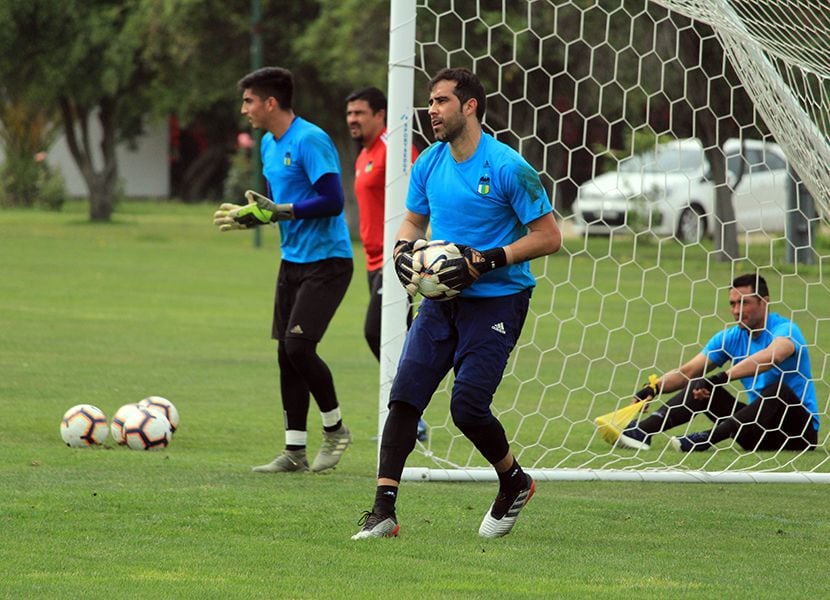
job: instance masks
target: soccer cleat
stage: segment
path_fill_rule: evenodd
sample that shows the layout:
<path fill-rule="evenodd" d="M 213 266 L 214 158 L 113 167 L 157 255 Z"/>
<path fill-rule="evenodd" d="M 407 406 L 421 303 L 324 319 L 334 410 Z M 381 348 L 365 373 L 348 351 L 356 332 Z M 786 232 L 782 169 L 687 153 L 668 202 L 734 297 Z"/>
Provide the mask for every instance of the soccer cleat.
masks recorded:
<path fill-rule="evenodd" d="M 339 462 L 343 453 L 351 443 L 352 439 L 349 429 L 343 424 L 339 430 L 332 432 L 324 432 L 323 443 L 311 466 L 312 472 L 320 472 L 335 467 Z"/>
<path fill-rule="evenodd" d="M 638 426 L 637 419 L 631 421 L 628 425 L 620 434 L 616 442 L 616 446 L 634 450 L 650 450 L 650 435 L 642 431 Z"/>
<path fill-rule="evenodd" d="M 712 445 L 709 441 L 710 431 L 692 433 L 686 436 L 671 437 L 670 442 L 674 450 L 685 453 L 697 451 L 705 451 L 710 449 Z"/>
<path fill-rule="evenodd" d="M 479 536 L 491 538 L 501 537 L 510 533 L 518 517 L 519 513 L 529 501 L 535 492 L 535 481 L 526 473 L 526 486 L 518 492 L 511 494 L 499 492 L 496 499 L 486 513 L 479 529 Z"/>
<path fill-rule="evenodd" d="M 422 419 L 419 419 L 417 430 L 417 440 L 423 442 L 427 441 L 428 437 L 428 430 L 426 422 Z"/>
<path fill-rule="evenodd" d="M 358 522 L 361 528 L 351 539 L 355 540 L 371 538 L 396 537 L 399 533 L 400 527 L 394 515 L 384 515 L 369 511 L 365 511 Z"/>
<path fill-rule="evenodd" d="M 253 467 L 251 471 L 261 473 L 294 472 L 303 472 L 308 471 L 309 466 L 305 450 L 285 450 L 282 454 L 278 455 L 272 462 L 267 464 Z"/>

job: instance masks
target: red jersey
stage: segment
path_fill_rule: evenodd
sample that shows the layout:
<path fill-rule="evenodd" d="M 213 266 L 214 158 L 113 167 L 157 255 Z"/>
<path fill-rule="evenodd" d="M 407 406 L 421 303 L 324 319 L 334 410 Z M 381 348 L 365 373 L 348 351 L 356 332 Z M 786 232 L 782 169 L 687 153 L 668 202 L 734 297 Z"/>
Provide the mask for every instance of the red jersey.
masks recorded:
<path fill-rule="evenodd" d="M 355 164 L 355 178 L 354 189 L 359 211 L 359 230 L 366 257 L 367 270 L 371 271 L 381 268 L 383 263 L 385 183 L 386 157 L 386 130 L 385 128 L 369 147 L 361 150 Z M 412 161 L 417 157 L 417 150 L 412 146 Z"/>

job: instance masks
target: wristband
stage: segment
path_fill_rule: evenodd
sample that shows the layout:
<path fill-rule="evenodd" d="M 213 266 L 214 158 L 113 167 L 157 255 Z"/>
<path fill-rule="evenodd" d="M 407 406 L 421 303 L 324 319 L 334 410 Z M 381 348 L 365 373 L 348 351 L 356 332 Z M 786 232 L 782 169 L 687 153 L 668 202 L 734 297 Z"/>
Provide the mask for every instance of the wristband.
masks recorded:
<path fill-rule="evenodd" d="M 716 385 L 727 383 L 729 379 L 727 372 L 723 371 L 707 378 L 708 380 L 713 386 Z"/>
<path fill-rule="evenodd" d="M 498 247 L 483 251 L 479 251 L 469 247 L 464 253 L 466 258 L 470 261 L 471 266 L 477 270 L 481 275 L 495 269 L 507 265 L 507 261 L 506 252 L 503 247 Z"/>

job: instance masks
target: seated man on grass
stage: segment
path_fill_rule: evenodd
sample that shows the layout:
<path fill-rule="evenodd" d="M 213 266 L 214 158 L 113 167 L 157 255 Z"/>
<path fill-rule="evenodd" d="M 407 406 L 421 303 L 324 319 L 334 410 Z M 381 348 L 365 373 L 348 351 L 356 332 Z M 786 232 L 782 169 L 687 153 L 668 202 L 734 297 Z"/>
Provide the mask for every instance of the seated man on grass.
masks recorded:
<path fill-rule="evenodd" d="M 818 408 L 807 345 L 801 331 L 794 322 L 776 313 L 768 311 L 769 293 L 766 281 L 760 275 L 746 274 L 735 278 L 729 292 L 731 313 L 737 324 L 716 333 L 696 356 L 679 368 L 663 375 L 654 385 L 648 385 L 634 395 L 639 400 L 648 400 L 660 393 L 680 391 L 649 416 L 632 420 L 615 441 L 617 447 L 639 450 L 648 450 L 653 434 L 685 425 L 700 413 L 705 414 L 714 424 L 712 429 L 671 438 L 672 447 L 679 452 L 704 451 L 731 437 L 746 451 L 811 450 L 817 446 L 819 425 Z M 745 389 L 746 403 L 738 400 L 723 385 L 738 379 Z M 728 362 L 731 366 L 717 373 L 709 373 Z"/>

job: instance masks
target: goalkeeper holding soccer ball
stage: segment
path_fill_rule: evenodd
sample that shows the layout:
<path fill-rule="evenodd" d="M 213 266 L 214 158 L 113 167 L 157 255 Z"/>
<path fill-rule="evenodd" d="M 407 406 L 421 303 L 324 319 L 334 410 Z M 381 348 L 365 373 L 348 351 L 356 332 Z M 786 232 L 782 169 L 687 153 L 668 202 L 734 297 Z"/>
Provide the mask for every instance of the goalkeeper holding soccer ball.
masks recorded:
<path fill-rule="evenodd" d="M 307 421 L 311 394 L 318 405 L 323 425 L 323 442 L 310 468 L 316 472 L 335 467 L 351 441 L 351 434 L 343 423 L 331 372 L 317 353 L 317 346 L 347 290 L 353 272 L 352 247 L 343 211 L 344 200 L 341 181 L 339 156 L 329 136 L 318 127 L 294 114 L 292 107 L 293 77 L 289 70 L 267 66 L 247 75 L 238 83 L 243 95 L 241 111 L 254 127 L 265 130 L 260 149 L 264 174 L 268 188 L 268 198 L 248 190 L 245 205 L 223 203 L 214 216 L 214 223 L 223 231 L 252 228 L 269 223 L 279 223 L 282 257 L 276 287 L 272 335 L 278 342 L 278 361 L 285 422 L 285 449 L 271 463 L 252 468 L 255 472 L 270 473 L 308 471 L 310 466 L 306 457 Z"/>
<path fill-rule="evenodd" d="M 761 275 L 745 274 L 734 279 L 728 294 L 732 315 L 737 324 L 715 334 L 697 355 L 678 369 L 664 375 L 635 394 L 637 400 L 648 400 L 659 393 L 680 391 L 646 418 L 634 419 L 619 434 L 616 445 L 635 450 L 649 450 L 653 434 L 686 424 L 701 412 L 714 422 L 714 429 L 671 438 L 673 448 L 681 452 L 706 451 L 722 441 L 733 437 L 744 450 L 813 450 L 817 444 L 819 424 L 818 408 L 807 345 L 801 331 L 794 322 L 768 310 L 769 294 L 767 283 Z M 738 379 L 746 390 L 746 403 L 737 400 L 723 385 Z M 709 371 L 730 361 L 730 367 L 714 374 Z"/>
<path fill-rule="evenodd" d="M 535 171 L 518 153 L 481 131 L 486 95 L 477 75 L 465 69 L 443 69 L 429 84 L 429 114 L 436 142 L 424 151 L 413 166 L 404 219 L 397 235 L 394 258 L 399 278 L 410 293 L 417 291 L 419 274 L 413 264 L 413 250 L 423 247 L 427 226 L 431 225 L 433 238 L 453 242 L 464 256 L 444 261 L 440 282 L 461 294 L 444 301 L 424 299 L 407 335 L 389 399 L 389 410 L 381 440 L 377 487 L 373 508 L 361 520 L 361 528 L 352 539 L 397 536 L 396 498 L 404 464 L 415 443 L 418 420 L 441 381 L 451 369 L 456 373 L 449 406 L 454 423 L 494 468 L 499 478 L 499 492 L 480 525 L 479 535 L 496 538 L 510 533 L 519 513 L 535 492 L 535 483 L 514 458 L 503 427 L 490 410 L 492 399 L 524 322 L 535 281 L 527 261 L 558 251 L 562 240 L 548 198 Z"/>

